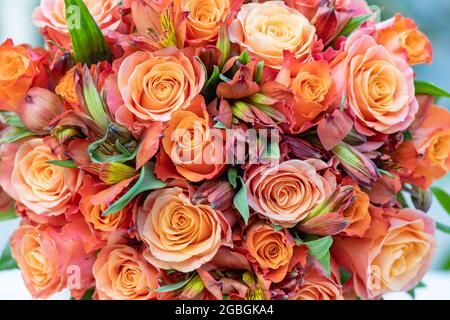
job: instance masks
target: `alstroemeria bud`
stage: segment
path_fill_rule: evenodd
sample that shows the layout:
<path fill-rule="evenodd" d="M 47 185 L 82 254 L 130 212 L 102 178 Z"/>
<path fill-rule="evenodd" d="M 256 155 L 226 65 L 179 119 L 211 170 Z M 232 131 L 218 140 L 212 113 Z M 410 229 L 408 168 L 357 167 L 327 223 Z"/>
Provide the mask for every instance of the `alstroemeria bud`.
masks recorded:
<path fill-rule="evenodd" d="M 284 114 L 279 111 L 274 107 L 265 105 L 255 105 L 257 106 L 253 106 L 263 113 L 277 124 L 282 123 L 286 121 L 286 118 Z"/>
<path fill-rule="evenodd" d="M 220 50 L 221 53 L 219 65 L 221 68 L 230 57 L 231 48 L 231 44 L 228 32 L 228 27 L 224 24 L 222 25 L 221 25 L 216 47 Z"/>
<path fill-rule="evenodd" d="M 184 287 L 181 292 L 178 296 L 181 299 L 187 299 L 185 300 L 195 299 L 202 293 L 205 288 L 205 286 L 202 281 L 199 275 L 195 275 Z"/>
<path fill-rule="evenodd" d="M 244 102 L 240 101 L 236 101 L 233 106 L 232 108 L 233 116 L 243 121 L 253 124 L 255 120 L 255 116 L 251 110 L 250 106 L 248 105 Z"/>
<path fill-rule="evenodd" d="M 212 208 L 223 211 L 229 208 L 234 198 L 235 192 L 232 186 L 226 181 L 213 181 L 204 182 L 200 187 L 195 193 L 193 197 L 192 201 L 196 203 L 206 203 L 210 204 Z"/>
<path fill-rule="evenodd" d="M 306 160 L 312 158 L 320 159 L 321 155 L 318 149 L 314 148 L 311 144 L 299 138 L 290 136 L 283 136 L 282 140 L 288 143 L 290 151 L 292 152 L 295 157 L 302 160 Z"/>
<path fill-rule="evenodd" d="M 260 93 L 257 93 L 249 97 L 249 100 L 253 103 L 258 105 L 262 105 L 271 106 L 277 103 L 279 101 L 274 99 L 273 99 L 265 95 Z"/>
<path fill-rule="evenodd" d="M 67 143 L 71 141 L 72 139 L 77 137 L 81 137 L 80 133 L 77 129 L 73 128 L 68 128 L 61 126 L 59 126 L 52 130 L 52 135 L 57 138 L 58 142 L 62 145 Z"/>
<path fill-rule="evenodd" d="M 360 152 L 355 149 L 349 145 L 342 143 L 331 149 L 339 161 L 345 172 L 362 186 L 370 188 L 372 184 L 380 178 L 380 173 L 373 161 L 368 158 Z"/>
<path fill-rule="evenodd" d="M 116 184 L 124 180 L 134 177 L 136 173 L 134 169 L 124 164 L 111 162 L 112 163 L 97 164 L 93 164 L 88 167 L 90 168 L 84 168 L 88 171 L 93 173 L 97 173 L 100 179 L 101 180 L 106 183 L 112 185 Z"/>
<path fill-rule="evenodd" d="M 64 112 L 63 103 L 57 95 L 46 89 L 36 87 L 31 89 L 30 90 L 27 96 L 19 106 L 18 113 L 25 127 L 38 134 L 47 134 L 49 131 L 49 125 L 57 116 Z"/>
<path fill-rule="evenodd" d="M 326 200 L 310 212 L 306 219 L 301 222 L 297 227 L 301 231 L 310 234 L 325 236 L 330 236 L 338 234 L 348 227 L 348 222 L 342 214 L 344 210 L 348 208 L 352 201 L 354 194 L 354 190 L 353 186 L 348 185 L 341 187 L 337 190 Z"/>
<path fill-rule="evenodd" d="M 413 190 L 411 194 L 411 198 L 415 208 L 424 212 L 428 212 L 431 206 L 432 202 L 432 194 L 430 190 L 423 190 L 422 188 L 415 186 L 413 186 Z"/>
<path fill-rule="evenodd" d="M 352 146 L 358 146 L 362 145 L 367 142 L 367 137 L 358 133 L 355 129 L 352 129 L 347 135 L 344 139 L 343 141 L 348 144 Z"/>

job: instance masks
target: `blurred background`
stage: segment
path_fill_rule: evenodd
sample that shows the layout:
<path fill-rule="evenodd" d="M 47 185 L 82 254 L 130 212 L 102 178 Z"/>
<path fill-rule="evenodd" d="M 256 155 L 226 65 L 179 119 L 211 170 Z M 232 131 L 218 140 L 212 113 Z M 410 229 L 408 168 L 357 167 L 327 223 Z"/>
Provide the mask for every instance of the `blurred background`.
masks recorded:
<path fill-rule="evenodd" d="M 425 1 L 421 0 L 368 0 L 370 4 L 379 6 L 382 10 L 382 16 L 383 20 L 393 16 L 396 12 L 400 12 L 405 16 L 413 18 L 423 32 L 427 34 L 433 43 L 434 53 L 434 61 L 433 65 L 416 66 L 417 78 L 421 80 L 430 81 L 450 91 L 450 28 L 449 24 L 450 10 L 450 0 L 442 0 Z M 8 1 L 0 0 L 0 43 L 11 37 L 16 43 L 28 43 L 34 46 L 41 46 L 43 42 L 37 30 L 30 20 L 33 9 L 39 4 L 40 0 L 20 0 Z M 435 258 L 433 267 L 437 274 L 447 271 L 450 279 L 450 236 L 438 232 L 439 251 Z M 18 225 L 18 220 L 0 224 L 0 249 L 5 246 L 11 233 Z M 450 225 L 450 216 L 443 211 L 436 202 L 429 213 L 438 221 Z M 430 289 L 433 297 L 437 297 L 441 299 L 450 299 L 450 294 L 448 290 L 448 285 L 431 287 Z M 437 185 L 450 192 L 450 176 L 440 181 Z M 439 104 L 450 109 L 450 99 L 442 99 Z M 440 280 L 430 280 L 424 282 L 429 286 Z M 0 289 L 4 284 L 0 277 Z"/>

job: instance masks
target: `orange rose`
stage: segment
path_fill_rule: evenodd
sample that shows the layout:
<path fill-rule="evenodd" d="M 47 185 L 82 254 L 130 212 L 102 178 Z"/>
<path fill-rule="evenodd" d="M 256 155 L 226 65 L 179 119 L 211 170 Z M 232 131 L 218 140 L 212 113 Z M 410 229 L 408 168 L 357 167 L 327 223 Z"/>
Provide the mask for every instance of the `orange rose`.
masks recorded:
<path fill-rule="evenodd" d="M 66 13 L 64 0 L 41 0 L 40 6 L 35 9 L 32 16 L 33 23 L 39 28 L 43 29 L 45 36 L 54 41 L 61 46 L 66 48 L 71 45 L 69 30 L 67 26 L 68 23 L 76 23 L 77 21 L 76 17 L 68 21 L 66 18 Z M 83 1 L 97 24 L 104 34 L 117 29 L 121 22 L 121 18 L 119 8 L 120 0 L 83 0 Z M 76 11 L 74 11 L 69 13 L 75 16 Z"/>
<path fill-rule="evenodd" d="M 270 219 L 272 223 L 280 225 L 287 228 L 291 228 L 307 217 L 311 210 L 324 201 L 328 199 L 335 190 L 336 186 L 335 177 L 327 171 L 323 176 L 317 171 L 326 169 L 327 165 L 319 160 L 310 160 L 306 161 L 296 160 L 291 160 L 272 167 L 260 166 L 250 170 L 246 182 L 249 206 L 258 213 Z"/>
<path fill-rule="evenodd" d="M 294 106 L 295 124 L 293 128 L 294 132 L 298 132 L 306 122 L 315 120 L 321 113 L 327 110 L 334 101 L 336 94 L 330 67 L 328 63 L 324 61 L 313 61 L 313 62 L 302 64 L 298 69 L 294 71 L 293 78 L 291 78 L 293 67 L 284 69 L 278 74 L 277 81 L 290 88 L 294 96 Z"/>
<path fill-rule="evenodd" d="M 284 52 L 289 51 L 295 58 L 301 62 L 309 59 L 316 39 L 315 29 L 304 15 L 296 10 L 288 7 L 281 1 L 268 1 L 264 3 L 249 3 L 242 6 L 237 16 L 237 19 L 232 22 L 229 32 L 231 41 L 238 44 L 244 49 L 246 49 L 257 57 L 265 61 L 267 66 L 277 69 L 281 68 L 284 58 Z"/>
<path fill-rule="evenodd" d="M 44 70 L 41 70 L 42 64 L 46 54 L 43 49 L 37 50 L 33 50 L 26 45 L 14 46 L 12 40 L 6 40 L 0 47 L 0 110 L 4 110 L 16 112 L 18 105 L 26 96 L 30 87 L 44 75 Z"/>
<path fill-rule="evenodd" d="M 341 285 L 336 281 L 332 279 L 335 277 L 328 278 L 320 273 L 317 269 L 312 269 L 305 274 L 303 281 L 301 285 L 295 298 L 297 300 L 315 300 L 319 301 L 326 300 L 344 300 Z"/>
<path fill-rule="evenodd" d="M 214 43 L 217 39 L 220 29 L 221 24 L 226 20 L 231 11 L 230 8 L 230 0 L 175 0 L 175 10 L 180 12 L 180 14 L 187 13 L 186 22 L 186 40 L 189 45 L 201 45 Z"/>
<path fill-rule="evenodd" d="M 360 297 L 366 299 L 372 299 L 380 297 L 383 293 L 407 291 L 415 287 L 431 266 L 431 262 L 435 249 L 435 241 L 434 234 L 435 228 L 434 221 L 428 216 L 422 212 L 410 209 L 397 210 L 393 209 L 383 209 L 372 207 L 371 212 L 373 220 L 371 228 L 367 235 L 363 239 L 351 238 L 335 238 L 332 249 L 332 254 L 343 267 L 353 274 L 353 281 L 356 294 Z"/>
<path fill-rule="evenodd" d="M 268 271 L 265 275 L 266 278 L 276 283 L 280 282 L 286 277 L 293 254 L 294 241 L 285 228 L 280 231 L 274 230 L 274 227 L 266 224 L 257 224 L 249 228 L 245 243 L 252 257 L 254 258 L 261 268 Z"/>
<path fill-rule="evenodd" d="M 203 98 L 197 97 L 191 104 L 187 110 L 175 112 L 166 129 L 162 141 L 163 149 L 158 157 L 155 171 L 158 177 L 164 180 L 181 177 L 193 182 L 198 182 L 207 179 L 211 179 L 219 175 L 225 166 L 226 162 L 224 158 L 225 154 L 223 141 L 224 139 L 222 131 L 218 129 L 210 128 L 209 117 L 206 111 Z"/>
<path fill-rule="evenodd" d="M 148 262 L 162 269 L 173 269 L 183 272 L 190 272 L 199 268 L 204 264 L 212 260 L 221 246 L 229 244 L 231 236 L 231 230 L 221 213 L 206 205 L 193 205 L 183 189 L 176 187 L 153 192 L 147 198 L 143 206 L 138 209 L 137 220 L 136 224 L 139 237 L 148 246 L 143 255 Z"/>
<path fill-rule="evenodd" d="M 349 221 L 349 225 L 342 233 L 350 237 L 363 237 L 367 230 L 370 228 L 371 218 L 369 211 L 369 206 L 370 204 L 368 195 L 360 190 L 359 186 L 355 185 L 354 187 L 355 193 L 355 197 L 354 201 L 350 207 L 346 209 L 343 213 L 344 217 Z"/>
<path fill-rule="evenodd" d="M 110 245 L 103 248 L 99 253 L 93 267 L 93 272 L 96 282 L 96 286 L 98 298 L 102 300 L 146 300 L 155 299 L 157 294 L 154 292 L 158 287 L 159 272 L 156 268 L 146 262 L 138 252 L 133 248 L 126 245 Z"/>
<path fill-rule="evenodd" d="M 357 128 L 362 131 L 365 127 L 386 134 L 392 134 L 403 130 L 410 126 L 413 121 L 418 110 L 418 103 L 415 97 L 414 81 L 414 73 L 410 66 L 402 59 L 394 56 L 385 48 L 377 43 L 371 36 L 356 32 L 346 40 L 345 51 L 333 63 L 333 75 L 337 87 L 337 91 L 345 95 L 350 109 L 358 121 Z M 366 134 L 374 134 L 369 130 Z"/>
<path fill-rule="evenodd" d="M 63 214 L 67 211 L 72 209 L 71 204 L 82 180 L 82 174 L 76 169 L 69 169 L 47 163 L 53 160 L 62 160 L 61 156 L 54 155 L 51 148 L 45 143 L 43 139 L 33 139 L 24 143 L 17 152 L 11 179 L 13 188 L 17 191 L 18 200 L 31 210 L 40 215 L 53 216 L 57 216 Z"/>
<path fill-rule="evenodd" d="M 72 290 L 72 294 L 78 298 L 83 295 L 83 291 L 89 288 L 93 285 L 93 280 L 91 271 L 94 257 L 88 254 L 84 251 L 83 244 L 80 238 L 83 232 L 76 222 L 66 225 L 62 230 L 54 229 L 50 227 L 40 226 L 36 227 L 28 225 L 23 225 L 16 230 L 11 239 L 11 252 L 21 270 L 26 286 L 34 298 L 46 299 L 58 292 L 67 287 Z"/>
<path fill-rule="evenodd" d="M 171 119 L 172 114 L 178 110 L 186 108 L 190 103 L 200 92 L 203 86 L 205 79 L 205 73 L 203 69 L 196 60 L 192 62 L 180 51 L 174 48 L 170 48 L 153 53 L 147 52 L 137 52 L 127 57 L 122 63 L 119 70 L 118 79 L 119 87 L 125 104 L 129 111 L 142 121 L 167 121 Z"/>
<path fill-rule="evenodd" d="M 399 14 L 394 17 L 375 26 L 377 30 L 376 38 L 377 42 L 385 47 L 394 54 L 406 59 L 413 65 L 427 63 L 432 63 L 433 59 L 433 51 L 431 43 L 425 34 L 419 31 L 415 22 L 411 19 L 405 18 Z"/>

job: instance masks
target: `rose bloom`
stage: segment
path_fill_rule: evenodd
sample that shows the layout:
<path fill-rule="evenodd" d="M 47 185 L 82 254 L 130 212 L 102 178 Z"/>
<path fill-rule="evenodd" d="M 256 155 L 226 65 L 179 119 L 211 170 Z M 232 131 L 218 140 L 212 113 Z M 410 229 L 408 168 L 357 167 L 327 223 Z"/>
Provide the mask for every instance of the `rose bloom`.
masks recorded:
<path fill-rule="evenodd" d="M 311 24 L 306 17 L 296 10 L 288 7 L 281 1 L 268 1 L 264 3 L 250 3 L 242 6 L 235 20 L 231 24 L 229 32 L 231 41 L 240 45 L 242 49 L 246 49 L 257 57 L 265 61 L 266 66 L 277 69 L 281 68 L 284 58 L 284 51 L 289 51 L 297 59 L 301 62 L 309 59 L 316 39 L 315 32 L 315 28 Z"/>
<path fill-rule="evenodd" d="M 174 48 L 169 48 L 154 53 L 146 52 L 137 52 L 127 57 L 122 63 L 119 70 L 118 78 L 118 82 L 122 97 L 128 110 L 136 116 L 141 122 L 146 121 L 166 121 L 170 120 L 173 113 L 178 110 L 186 108 L 190 103 L 200 92 L 203 86 L 205 79 L 205 73 L 202 67 L 194 59 L 192 62 L 180 51 Z"/>
<path fill-rule="evenodd" d="M 68 20 L 67 21 L 64 0 L 41 0 L 40 6 L 35 9 L 32 16 L 33 23 L 39 28 L 43 29 L 44 35 L 58 44 L 63 47 L 71 46 L 70 35 L 67 23 L 76 23 L 75 10 L 69 13 L 75 15 Z M 117 29 L 121 22 L 121 17 L 119 11 L 120 0 L 83 0 L 90 13 L 99 27 L 105 35 L 109 31 Z"/>
<path fill-rule="evenodd" d="M 202 45 L 213 44 L 217 40 L 221 24 L 224 23 L 228 16 L 231 12 L 230 7 L 231 5 L 230 0 L 175 0 L 175 11 L 181 13 L 179 14 L 187 13 L 186 22 L 186 42 L 190 45 Z"/>
<path fill-rule="evenodd" d="M 175 112 L 165 129 L 162 144 L 163 149 L 158 156 L 156 165 L 155 172 L 160 179 L 166 180 L 170 178 L 183 178 L 193 182 L 198 182 L 207 179 L 211 179 L 219 175 L 223 170 L 226 164 L 225 157 L 223 132 L 218 129 L 210 128 L 209 116 L 206 111 L 203 98 L 197 97 L 191 104 L 187 110 Z"/>
<path fill-rule="evenodd" d="M 222 245 L 228 245 L 231 239 L 231 229 L 221 213 L 206 205 L 193 205 L 183 189 L 175 187 L 152 192 L 146 199 L 142 207 L 138 208 L 136 225 L 139 237 L 148 247 L 143 254 L 147 261 L 161 269 L 173 269 L 186 273 L 197 269 L 212 259 Z"/>
<path fill-rule="evenodd" d="M 72 290 L 72 295 L 77 298 L 81 297 L 86 289 L 92 287 L 93 283 L 93 279 L 91 270 L 94 259 L 94 256 L 87 254 L 84 249 L 81 239 L 83 231 L 76 222 L 67 224 L 62 230 L 44 226 L 39 226 L 23 225 L 17 229 L 11 238 L 10 242 L 12 255 L 16 261 L 22 273 L 26 286 L 34 298 L 46 299 L 70 285 Z M 73 282 L 70 276 L 78 273 L 79 277 Z"/>
<path fill-rule="evenodd" d="M 0 47 L 0 110 L 4 110 L 16 112 L 19 104 L 26 96 L 32 84 L 39 85 L 44 74 L 43 65 L 46 54 L 45 50 L 41 49 L 34 50 L 25 45 L 15 46 L 11 40 L 6 40 Z"/>
<path fill-rule="evenodd" d="M 361 191 L 359 187 L 355 184 L 355 198 L 353 202 L 350 207 L 343 212 L 343 216 L 349 221 L 349 225 L 342 233 L 350 237 L 363 237 L 368 229 L 370 228 L 371 221 L 371 217 L 369 211 L 369 196 L 365 192 Z"/>
<path fill-rule="evenodd" d="M 251 168 L 247 174 L 246 184 L 249 206 L 258 213 L 270 219 L 272 223 L 280 225 L 287 228 L 291 228 L 307 217 L 310 211 L 318 205 L 330 197 L 336 188 L 336 181 L 334 175 L 327 171 L 322 176 L 319 171 L 327 169 L 327 165 L 323 162 L 319 160 L 309 160 L 305 161 L 297 160 L 290 160 L 275 166 L 269 167 L 262 166 Z"/>
<path fill-rule="evenodd" d="M 76 169 L 65 168 L 55 165 L 49 164 L 48 161 L 57 160 L 63 160 L 60 156 L 54 155 L 51 148 L 45 143 L 43 139 L 33 139 L 24 143 L 17 152 L 14 164 L 14 168 L 11 178 L 12 185 L 17 193 L 18 200 L 31 210 L 40 215 L 53 216 L 57 216 L 63 214 L 71 209 L 71 203 L 82 181 L 82 174 Z"/>
<path fill-rule="evenodd" d="M 418 110 L 418 103 L 415 97 L 414 80 L 414 73 L 410 66 L 402 59 L 392 55 L 385 47 L 378 45 L 373 38 L 360 32 L 356 32 L 346 41 L 345 51 L 333 61 L 333 74 L 338 92 L 345 94 L 350 109 L 359 122 L 356 122 L 357 128 L 367 134 L 372 135 L 371 131 L 364 128 L 369 128 L 384 134 L 392 134 L 405 129 L 411 125 Z"/>
<path fill-rule="evenodd" d="M 379 24 L 377 24 L 376 29 L 377 30 L 376 37 L 377 42 L 385 47 L 394 54 L 402 58 L 406 58 L 409 63 L 413 65 L 427 63 L 432 63 L 433 59 L 433 51 L 431 43 L 427 36 L 418 30 L 417 26 L 412 19 L 405 18 L 398 13 L 396 16 Z"/>
<path fill-rule="evenodd" d="M 262 223 L 258 223 L 248 228 L 245 244 L 251 255 L 263 270 L 268 271 L 265 274 L 265 278 L 277 283 L 281 281 L 286 277 L 293 254 L 294 241 L 292 237 L 286 229 L 276 231 L 273 226 Z"/>
<path fill-rule="evenodd" d="M 335 281 L 333 275 L 329 278 L 322 274 L 317 269 L 313 268 L 306 273 L 295 297 L 296 300 L 315 300 L 319 301 L 326 300 L 342 300 L 344 299 L 341 286 L 338 281 Z"/>
<path fill-rule="evenodd" d="M 306 122 L 315 120 L 319 114 L 327 110 L 335 100 L 336 94 L 335 87 L 331 73 L 330 65 L 324 61 L 315 61 L 302 64 L 294 73 L 293 77 L 290 77 L 294 68 L 284 68 L 278 75 L 276 80 L 292 90 L 294 97 L 294 105 L 293 109 L 295 118 L 295 124 L 293 128 L 294 132 L 298 132 Z"/>
<path fill-rule="evenodd" d="M 371 215 L 374 220 L 369 233 L 363 239 L 335 237 L 332 249 L 332 254 L 342 266 L 353 274 L 353 281 L 356 294 L 363 299 L 375 299 L 388 292 L 394 292 L 407 291 L 415 287 L 431 266 L 431 262 L 435 249 L 435 239 L 434 235 L 435 227 L 433 220 L 422 212 L 410 209 L 397 210 L 393 209 L 383 209 L 371 207 Z"/>
<path fill-rule="evenodd" d="M 159 271 L 154 267 L 145 261 L 139 253 L 133 248 L 129 246 L 120 244 L 110 245 L 103 248 L 99 253 L 93 267 L 93 272 L 95 279 L 98 298 L 102 300 L 146 300 L 155 299 L 157 294 L 154 290 L 158 289 L 158 279 Z"/>

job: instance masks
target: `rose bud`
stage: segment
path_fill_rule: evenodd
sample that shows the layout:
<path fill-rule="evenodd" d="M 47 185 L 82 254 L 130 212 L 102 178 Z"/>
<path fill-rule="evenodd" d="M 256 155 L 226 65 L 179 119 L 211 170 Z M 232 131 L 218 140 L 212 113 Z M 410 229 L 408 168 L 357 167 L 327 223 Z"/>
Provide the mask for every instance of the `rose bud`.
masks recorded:
<path fill-rule="evenodd" d="M 36 87 L 29 90 L 28 95 L 20 105 L 18 109 L 18 113 L 22 121 L 26 128 L 38 134 L 45 134 L 49 132 L 49 125 L 57 116 L 64 112 L 63 103 L 57 95 L 46 89 Z"/>
<path fill-rule="evenodd" d="M 340 144 L 333 148 L 332 150 L 335 155 L 340 162 L 345 172 L 362 186 L 370 188 L 373 183 L 377 181 L 380 176 L 380 173 L 373 161 L 368 158 L 363 154 L 351 146 L 344 143 L 340 143 Z"/>
<path fill-rule="evenodd" d="M 411 197 L 413 203 L 416 209 L 420 210 L 424 212 L 428 212 L 431 206 L 432 202 L 432 194 L 429 190 L 425 190 L 419 187 L 415 186 L 413 186 Z"/>

